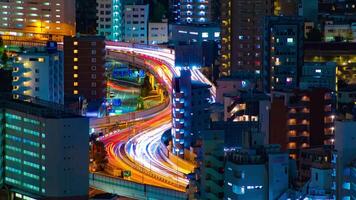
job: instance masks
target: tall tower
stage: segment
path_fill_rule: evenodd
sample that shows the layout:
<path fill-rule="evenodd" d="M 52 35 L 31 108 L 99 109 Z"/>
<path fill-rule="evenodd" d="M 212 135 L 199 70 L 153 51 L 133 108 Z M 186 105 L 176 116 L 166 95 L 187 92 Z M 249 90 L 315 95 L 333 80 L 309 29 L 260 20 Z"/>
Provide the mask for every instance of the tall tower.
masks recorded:
<path fill-rule="evenodd" d="M 221 75 L 225 76 L 243 71 L 259 73 L 261 72 L 262 64 L 262 30 L 264 17 L 272 14 L 273 6 L 272 0 L 256 0 L 252 1 L 240 0 L 221 0 L 221 36 L 222 40 L 221 57 L 221 67 L 220 71 Z"/>
<path fill-rule="evenodd" d="M 123 40 L 123 31 L 124 27 L 123 18 L 122 19 L 124 6 L 122 0 L 97 0 L 97 34 L 103 36 L 107 39 L 115 41 L 119 41 Z"/>

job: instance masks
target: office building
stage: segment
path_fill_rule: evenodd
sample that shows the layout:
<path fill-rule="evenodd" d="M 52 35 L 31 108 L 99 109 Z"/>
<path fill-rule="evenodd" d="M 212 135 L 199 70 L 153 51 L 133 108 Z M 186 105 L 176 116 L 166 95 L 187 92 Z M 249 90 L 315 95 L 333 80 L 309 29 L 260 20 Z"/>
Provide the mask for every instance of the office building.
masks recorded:
<path fill-rule="evenodd" d="M 356 43 L 336 42 L 329 43 L 321 42 L 312 42 L 310 43 L 305 43 L 304 48 L 304 58 L 305 62 L 336 62 L 337 66 L 338 66 L 337 71 L 337 78 L 339 83 L 343 82 L 347 84 L 356 84 L 356 78 L 354 75 L 356 72 Z"/>
<path fill-rule="evenodd" d="M 89 101 L 98 100 L 103 100 L 106 95 L 106 89 L 105 66 L 105 38 L 100 36 L 80 36 L 76 37 L 65 37 L 64 42 L 64 90 L 66 96 L 74 96 L 77 98 L 82 97 Z"/>
<path fill-rule="evenodd" d="M 356 149 L 355 145 L 356 141 L 355 133 L 356 127 L 356 121 L 335 121 L 335 147 L 332 160 L 333 166 L 333 183 L 332 187 L 334 194 L 334 199 L 354 199 L 350 196 L 354 194 L 354 185 L 351 186 L 351 180 L 354 181 L 355 179 L 350 175 L 355 175 L 353 164 L 356 159 Z"/>
<path fill-rule="evenodd" d="M 104 36 L 107 40 L 118 41 L 122 41 L 123 39 L 124 30 L 123 17 L 124 3 L 120 0 L 97 0 L 97 14 L 96 12 L 97 18 L 97 34 L 101 36 Z"/>
<path fill-rule="evenodd" d="M 264 89 L 267 93 L 273 90 L 290 90 L 298 87 L 301 74 L 301 69 L 303 65 L 303 58 L 304 22 L 302 18 L 292 17 L 266 17 L 264 27 L 264 40 L 263 45 L 264 49 L 263 56 L 263 65 L 264 71 L 263 73 Z"/>
<path fill-rule="evenodd" d="M 337 91 L 337 67 L 335 62 L 305 62 L 303 66 L 302 67 L 302 74 L 300 80 L 300 89 L 317 88 L 325 88 L 333 91 Z"/>
<path fill-rule="evenodd" d="M 37 50 L 33 49 L 19 54 L 12 65 L 13 69 L 13 74 L 12 72 L 13 79 L 12 81 L 13 89 L 12 91 L 15 97 L 18 95 L 26 95 L 45 100 L 61 104 L 65 103 L 64 102 L 64 94 L 63 71 L 64 73 L 63 64 L 63 52 L 57 51 L 56 48 L 53 52 L 49 49 L 44 49 L 40 50 L 36 49 Z"/>
<path fill-rule="evenodd" d="M 264 17 L 272 15 L 273 11 L 273 4 L 271 0 L 256 0 L 252 1 L 240 0 L 221 0 L 221 65 L 220 74 L 226 76 L 230 74 L 234 74 L 240 71 L 250 71 L 260 73 L 262 69 L 262 61 L 263 21 Z"/>
<path fill-rule="evenodd" d="M 96 15 L 97 11 L 96 4 L 96 0 L 76 0 L 76 28 L 77 33 L 86 34 L 90 34 L 95 35 L 96 33 L 97 21 L 97 17 Z"/>
<path fill-rule="evenodd" d="M 17 36 L 21 38 L 45 40 L 51 40 L 62 41 L 63 37 L 73 35 L 76 33 L 75 24 L 76 20 L 75 15 L 75 1 L 71 0 L 53 0 L 44 2 L 39 0 L 23 0 L 21 1 L 11 0 L 1 1 L 0 4 L 1 11 L 0 18 L 0 34 L 3 35 Z"/>
<path fill-rule="evenodd" d="M 63 110 L 61 105 L 47 102 L 33 98 L 24 101 L 12 99 L 10 96 L 1 96 L 0 100 L 1 110 L 0 118 L 1 122 L 2 140 L 4 141 L 0 146 L 2 150 L 1 163 L 1 187 L 9 190 L 11 199 L 88 199 L 88 191 L 89 187 L 88 182 L 88 140 L 89 124 L 88 119 L 72 114 L 70 114 Z"/>
<path fill-rule="evenodd" d="M 272 96 L 270 112 L 269 120 L 270 118 L 269 142 L 272 144 L 280 144 L 283 150 L 289 150 L 290 156 L 293 158 L 298 160 L 300 149 L 325 145 L 334 145 L 334 137 L 335 133 L 334 122 L 335 118 L 334 114 L 335 106 L 335 98 L 330 90 L 315 88 L 301 91 L 296 90 L 292 92 L 273 92 Z"/>
<path fill-rule="evenodd" d="M 213 0 L 193 0 L 189 1 L 181 0 L 170 0 L 170 7 L 173 13 L 172 19 L 175 23 L 182 24 L 180 23 L 187 24 L 207 24 L 215 21 L 217 18 L 216 7 L 217 9 L 217 1 Z"/>
<path fill-rule="evenodd" d="M 148 27 L 148 44 L 153 45 L 159 44 L 163 44 L 168 43 L 168 23 L 167 21 L 165 22 L 149 22 Z"/>
<path fill-rule="evenodd" d="M 148 26 L 149 10 L 149 4 L 145 4 L 147 5 L 125 5 L 124 14 L 124 41 L 128 42 L 135 43 L 147 44 L 148 38 L 147 33 L 148 35 L 148 29 L 147 31 Z"/>
<path fill-rule="evenodd" d="M 288 154 L 280 151 L 278 145 L 272 145 L 268 146 L 252 149 L 244 149 L 233 152 L 229 152 L 227 155 L 227 161 L 225 167 L 224 191 L 225 199 L 239 199 L 243 200 L 258 199 L 278 199 L 282 194 L 288 190 L 289 178 L 289 161 Z"/>

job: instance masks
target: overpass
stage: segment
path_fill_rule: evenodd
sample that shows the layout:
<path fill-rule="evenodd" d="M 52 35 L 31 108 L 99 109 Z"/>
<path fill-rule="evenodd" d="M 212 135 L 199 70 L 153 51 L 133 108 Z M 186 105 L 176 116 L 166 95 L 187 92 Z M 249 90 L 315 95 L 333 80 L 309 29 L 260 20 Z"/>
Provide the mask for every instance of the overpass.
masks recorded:
<path fill-rule="evenodd" d="M 175 191 L 164 188 L 147 185 L 137 183 L 130 181 L 104 175 L 89 173 L 89 183 L 91 187 L 104 191 L 135 199 L 142 200 L 148 200 L 146 199 L 155 200 L 186 200 L 188 195 L 183 192 Z"/>

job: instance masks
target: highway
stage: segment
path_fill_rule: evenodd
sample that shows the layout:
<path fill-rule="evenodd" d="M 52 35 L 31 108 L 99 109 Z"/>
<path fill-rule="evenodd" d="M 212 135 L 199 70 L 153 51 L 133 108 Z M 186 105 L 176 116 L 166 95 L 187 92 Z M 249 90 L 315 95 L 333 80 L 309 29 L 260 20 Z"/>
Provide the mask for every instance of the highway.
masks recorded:
<path fill-rule="evenodd" d="M 108 153 L 109 167 L 108 172 L 114 174 L 115 169 L 131 170 L 131 177 L 126 179 L 139 183 L 152 185 L 166 188 L 184 192 L 188 183 L 187 174 L 193 171 L 194 165 L 178 158 L 173 160 L 165 154 L 161 148 L 161 137 L 163 133 L 171 128 L 171 108 L 170 101 L 160 110 L 156 110 L 154 115 L 148 110 L 149 115 L 145 116 L 140 116 L 141 123 L 137 123 L 133 126 L 123 130 L 114 130 L 99 139 L 104 142 Z M 174 67 L 174 52 L 171 50 L 161 50 L 145 48 L 134 48 L 134 47 L 111 43 L 106 46 L 106 50 L 111 54 L 111 58 L 121 60 L 126 56 L 131 58 L 142 65 L 154 75 L 158 82 L 162 84 L 170 95 L 172 87 L 172 78 L 180 74 L 179 69 Z M 192 79 L 206 83 L 211 84 L 209 80 L 197 69 L 191 69 Z M 216 92 L 214 85 L 211 89 L 212 97 L 212 101 L 214 101 Z M 132 118 L 134 122 L 138 118 Z M 112 84 L 111 87 L 117 87 Z"/>

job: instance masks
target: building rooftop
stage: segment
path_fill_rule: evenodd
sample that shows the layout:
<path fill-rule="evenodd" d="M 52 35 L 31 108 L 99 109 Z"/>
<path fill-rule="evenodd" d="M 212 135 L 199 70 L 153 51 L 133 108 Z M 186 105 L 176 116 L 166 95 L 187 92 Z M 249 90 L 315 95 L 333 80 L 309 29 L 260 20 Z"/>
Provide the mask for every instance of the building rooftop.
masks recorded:
<path fill-rule="evenodd" d="M 20 95 L 18 99 L 13 99 L 13 94 L 5 93 L 0 93 L 0 107 L 10 109 L 29 114 L 46 118 L 75 118 L 82 117 L 72 110 L 66 109 L 63 105 L 55 103 L 42 100 L 34 97 Z"/>

